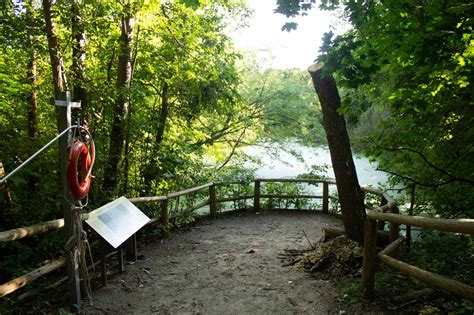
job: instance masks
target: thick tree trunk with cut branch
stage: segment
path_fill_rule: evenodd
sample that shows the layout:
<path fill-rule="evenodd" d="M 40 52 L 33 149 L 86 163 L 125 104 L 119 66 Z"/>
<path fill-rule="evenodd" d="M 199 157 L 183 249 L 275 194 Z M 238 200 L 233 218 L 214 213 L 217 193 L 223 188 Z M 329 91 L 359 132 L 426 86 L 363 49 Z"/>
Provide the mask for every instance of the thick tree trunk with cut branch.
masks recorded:
<path fill-rule="evenodd" d="M 119 42 L 120 47 L 118 56 L 118 70 L 117 85 L 118 95 L 110 137 L 108 165 L 105 171 L 103 188 L 107 191 L 114 192 L 118 185 L 120 168 L 124 146 L 125 132 L 125 126 L 129 117 L 130 95 L 130 85 L 132 73 L 132 47 L 133 35 L 134 17 L 132 11 L 131 1 L 128 0 L 123 9 L 121 24 L 121 34 Z"/>
<path fill-rule="evenodd" d="M 338 111 L 341 105 L 340 97 L 338 91 L 335 80 L 331 75 L 323 76 L 322 71 L 324 63 L 318 63 L 307 68 L 310 74 L 321 105 L 323 115 L 324 127 L 328 142 L 333 167 L 336 179 L 344 226 L 346 234 L 349 238 L 362 244 L 364 239 L 364 222 L 366 215 L 364 201 L 364 194 L 360 188 L 353 159 L 348 135 L 344 118 Z"/>

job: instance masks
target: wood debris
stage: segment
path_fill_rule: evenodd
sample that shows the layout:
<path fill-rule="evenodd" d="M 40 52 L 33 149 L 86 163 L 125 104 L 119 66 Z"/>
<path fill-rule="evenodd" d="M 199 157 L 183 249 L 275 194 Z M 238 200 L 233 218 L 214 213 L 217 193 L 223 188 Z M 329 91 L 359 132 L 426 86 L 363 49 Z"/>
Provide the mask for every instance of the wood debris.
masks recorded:
<path fill-rule="evenodd" d="M 338 236 L 325 243 L 321 243 L 312 251 L 308 253 L 299 261 L 298 266 L 303 268 L 311 272 L 327 272 L 333 276 L 337 276 L 351 274 L 358 270 L 362 261 L 359 255 L 358 244 L 344 236 Z"/>

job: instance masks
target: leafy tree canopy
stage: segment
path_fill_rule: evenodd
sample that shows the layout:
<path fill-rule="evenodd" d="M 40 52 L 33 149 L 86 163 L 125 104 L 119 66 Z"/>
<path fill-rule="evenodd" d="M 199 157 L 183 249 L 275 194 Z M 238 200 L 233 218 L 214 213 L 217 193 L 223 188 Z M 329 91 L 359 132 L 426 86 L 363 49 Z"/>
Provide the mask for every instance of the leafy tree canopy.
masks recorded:
<path fill-rule="evenodd" d="M 325 72 L 334 73 L 339 83 L 346 88 L 345 103 L 345 113 L 353 116 L 353 125 L 361 148 L 380 162 L 380 168 L 392 173 L 393 184 L 417 185 L 418 197 L 424 211 L 433 210 L 446 216 L 474 216 L 474 167 L 472 163 L 474 156 L 473 145 L 474 141 L 473 82 L 474 56 L 473 19 L 474 7 L 470 1 L 404 1 L 322 1 L 317 4 L 322 8 L 328 8 L 332 5 L 343 6 L 345 16 L 354 27 L 344 35 L 325 34 L 322 50 L 323 54 L 317 59 L 326 63 Z M 277 11 L 290 16 L 303 13 L 309 7 L 303 2 L 281 0 Z"/>

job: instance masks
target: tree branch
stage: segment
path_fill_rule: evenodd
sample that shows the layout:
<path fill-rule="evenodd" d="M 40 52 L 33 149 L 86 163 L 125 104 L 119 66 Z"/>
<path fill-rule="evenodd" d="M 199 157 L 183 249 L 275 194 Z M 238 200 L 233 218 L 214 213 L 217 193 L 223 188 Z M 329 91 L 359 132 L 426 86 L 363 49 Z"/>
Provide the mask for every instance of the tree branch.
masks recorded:
<path fill-rule="evenodd" d="M 406 151 L 414 153 L 420 156 L 425 163 L 429 166 L 442 174 L 447 176 L 456 181 L 464 182 L 469 184 L 474 185 L 474 180 L 469 179 L 456 176 L 444 170 L 430 162 L 426 156 L 421 152 L 412 148 L 404 147 L 399 147 L 397 148 L 386 148 L 384 149 L 391 152 L 402 151 Z"/>
<path fill-rule="evenodd" d="M 439 183 L 425 183 L 411 177 L 387 170 L 377 167 L 376 170 L 379 171 L 385 172 L 394 176 L 399 177 L 403 179 L 411 182 L 417 185 L 425 187 L 436 188 L 446 185 L 453 182 L 455 180 L 453 179 L 449 180 L 445 182 Z"/>

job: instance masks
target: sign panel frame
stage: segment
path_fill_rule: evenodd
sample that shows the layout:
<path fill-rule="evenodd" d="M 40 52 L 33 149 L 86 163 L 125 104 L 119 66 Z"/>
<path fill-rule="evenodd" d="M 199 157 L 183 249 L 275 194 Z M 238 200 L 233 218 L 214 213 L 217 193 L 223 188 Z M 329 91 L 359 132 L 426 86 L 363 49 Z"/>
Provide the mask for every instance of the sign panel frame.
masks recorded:
<path fill-rule="evenodd" d="M 123 196 L 89 213 L 89 217 L 85 222 L 101 236 L 106 241 L 114 248 L 118 247 L 140 229 L 149 222 L 150 219 L 139 209 L 126 198 Z"/>

